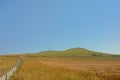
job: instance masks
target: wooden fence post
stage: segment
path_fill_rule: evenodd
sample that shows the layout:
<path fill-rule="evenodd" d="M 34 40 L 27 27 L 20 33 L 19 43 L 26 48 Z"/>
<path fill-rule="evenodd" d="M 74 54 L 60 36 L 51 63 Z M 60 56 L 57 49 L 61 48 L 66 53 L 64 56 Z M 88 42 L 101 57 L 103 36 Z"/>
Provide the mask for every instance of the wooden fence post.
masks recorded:
<path fill-rule="evenodd" d="M 7 80 L 7 73 L 5 79 L 6 80 Z"/>

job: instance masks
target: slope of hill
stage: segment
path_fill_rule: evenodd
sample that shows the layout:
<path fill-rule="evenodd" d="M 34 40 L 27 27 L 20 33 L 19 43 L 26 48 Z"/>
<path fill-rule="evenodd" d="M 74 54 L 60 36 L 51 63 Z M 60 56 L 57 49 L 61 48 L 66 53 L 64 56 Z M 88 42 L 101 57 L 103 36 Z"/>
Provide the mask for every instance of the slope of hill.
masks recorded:
<path fill-rule="evenodd" d="M 109 56 L 107 57 L 112 56 L 111 54 L 101 53 L 102 52 L 97 52 L 82 48 L 70 48 L 72 49 L 68 49 L 63 51 L 45 51 L 32 54 L 29 54 L 29 56 L 35 56 L 48 57 L 52 57 L 65 58 L 75 58 L 88 57 L 104 57 Z"/>
<path fill-rule="evenodd" d="M 60 58 L 69 59 L 67 58 L 71 59 L 69 58 L 73 59 L 77 59 L 88 60 L 92 60 L 90 59 L 95 60 L 120 60 L 120 56 L 116 55 L 109 54 L 100 52 L 93 51 L 83 48 L 70 48 L 72 49 L 68 49 L 63 51 L 44 51 L 36 53 L 28 54 L 25 55 L 28 57 L 34 57 L 49 58 Z"/>

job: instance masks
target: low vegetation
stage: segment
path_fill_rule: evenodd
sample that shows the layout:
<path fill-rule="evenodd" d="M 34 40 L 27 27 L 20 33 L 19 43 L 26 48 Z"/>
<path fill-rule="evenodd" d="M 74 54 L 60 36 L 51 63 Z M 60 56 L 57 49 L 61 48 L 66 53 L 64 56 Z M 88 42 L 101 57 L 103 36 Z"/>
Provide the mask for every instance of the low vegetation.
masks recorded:
<path fill-rule="evenodd" d="M 120 80 L 120 57 L 117 55 L 115 55 L 103 53 L 92 51 L 86 49 L 80 48 L 75 48 L 71 49 L 63 51 L 47 51 L 36 53 L 28 54 L 24 54 L 22 55 L 23 59 L 23 62 L 21 66 L 16 73 L 12 76 L 10 80 Z"/>
<path fill-rule="evenodd" d="M 94 71 L 92 72 L 88 71 L 91 69 L 97 70 L 98 67 L 97 66 L 99 65 L 95 66 L 96 64 L 96 61 L 95 63 L 91 62 L 92 63 L 94 64 L 90 66 L 90 62 L 88 64 L 83 62 L 75 62 L 74 64 L 74 61 L 70 62 L 69 61 L 67 62 L 63 60 L 64 61 L 47 61 L 49 62 L 45 61 L 47 60 L 41 61 L 41 59 L 37 57 L 37 58 L 24 57 L 24 61 L 21 67 L 20 68 L 10 80 L 120 80 L 120 76 L 119 76 L 120 74 L 116 72 L 116 74 L 115 74 L 111 72 L 104 72 L 101 74 L 100 75 L 98 70 L 97 72 L 99 73 L 94 73 Z M 98 62 L 97 63 L 101 65 L 101 63 L 103 67 L 104 65 L 103 69 L 107 71 L 107 68 L 105 68 L 104 64 L 106 64 L 106 63 L 110 65 L 110 64 L 106 62 L 102 64 L 103 63 Z M 93 68 L 89 68 L 85 71 L 81 70 L 86 67 L 90 67 L 89 66 Z M 116 68 L 114 66 L 114 69 L 119 69 L 119 65 L 120 66 L 119 64 Z M 79 69 L 80 67 L 79 68 L 80 65 L 84 68 Z M 115 62 L 115 65 L 120 63 Z M 75 66 L 75 70 L 71 68 L 74 68 Z M 106 73 L 111 73 L 109 74 Z M 114 63 L 113 61 L 112 63 Z M 107 67 L 109 67 L 108 65 Z M 101 70 L 100 68 L 99 70 Z M 110 71 L 109 69 L 108 71 Z"/>
<path fill-rule="evenodd" d="M 16 65 L 16 59 L 17 61 L 18 57 L 12 56 L 0 56 L 0 76 L 1 76 L 14 66 L 15 63 Z"/>

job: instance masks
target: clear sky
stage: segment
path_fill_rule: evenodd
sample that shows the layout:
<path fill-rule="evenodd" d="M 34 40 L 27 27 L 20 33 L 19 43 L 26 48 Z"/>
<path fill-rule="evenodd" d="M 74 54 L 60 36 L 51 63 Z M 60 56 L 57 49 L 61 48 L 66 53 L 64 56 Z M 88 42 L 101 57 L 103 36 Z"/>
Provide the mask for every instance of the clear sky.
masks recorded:
<path fill-rule="evenodd" d="M 0 0 L 0 52 L 1 54 L 14 53 L 20 53 L 37 52 L 45 50 L 47 50 L 50 45 L 51 49 L 58 50 L 64 50 L 69 48 L 80 47 L 86 48 L 92 50 L 103 52 L 114 53 L 120 53 L 120 0 Z"/>

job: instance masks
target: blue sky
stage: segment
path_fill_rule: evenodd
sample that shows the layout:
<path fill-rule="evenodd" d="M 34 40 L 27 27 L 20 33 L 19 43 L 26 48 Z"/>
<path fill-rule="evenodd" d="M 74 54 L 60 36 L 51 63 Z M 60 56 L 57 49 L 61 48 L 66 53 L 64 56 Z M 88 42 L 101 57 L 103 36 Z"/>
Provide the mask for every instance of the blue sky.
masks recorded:
<path fill-rule="evenodd" d="M 0 53 L 2 54 L 15 53 L 22 53 L 37 52 L 45 50 L 47 50 L 49 46 L 54 50 L 64 50 L 69 48 L 80 47 L 86 48 L 92 50 L 103 52 L 112 53 L 120 53 L 120 0 L 0 0 Z"/>

